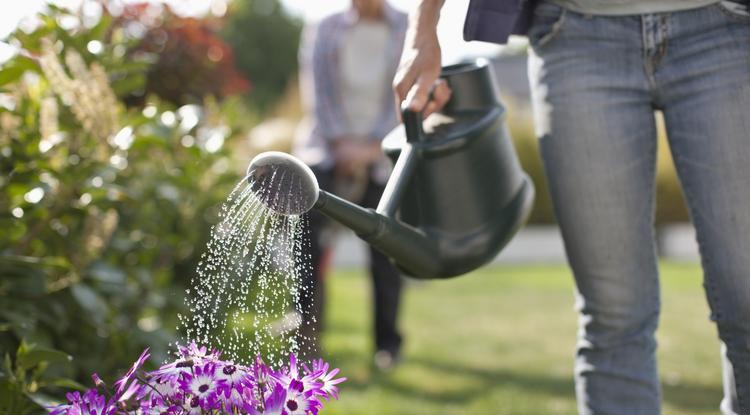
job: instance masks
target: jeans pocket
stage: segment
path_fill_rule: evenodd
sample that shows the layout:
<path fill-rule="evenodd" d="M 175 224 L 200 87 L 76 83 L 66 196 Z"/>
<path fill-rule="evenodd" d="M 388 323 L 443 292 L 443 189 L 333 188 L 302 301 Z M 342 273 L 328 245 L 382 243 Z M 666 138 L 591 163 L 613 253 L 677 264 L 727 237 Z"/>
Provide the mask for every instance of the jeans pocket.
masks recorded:
<path fill-rule="evenodd" d="M 732 20 L 746 22 L 750 22 L 750 1 L 728 0 L 723 0 L 716 3 L 716 6 L 726 15 Z"/>
<path fill-rule="evenodd" d="M 531 46 L 535 48 L 539 48 L 549 44 L 561 32 L 567 13 L 566 9 L 549 1 L 542 1 L 535 7 L 530 27 L 527 35 Z"/>

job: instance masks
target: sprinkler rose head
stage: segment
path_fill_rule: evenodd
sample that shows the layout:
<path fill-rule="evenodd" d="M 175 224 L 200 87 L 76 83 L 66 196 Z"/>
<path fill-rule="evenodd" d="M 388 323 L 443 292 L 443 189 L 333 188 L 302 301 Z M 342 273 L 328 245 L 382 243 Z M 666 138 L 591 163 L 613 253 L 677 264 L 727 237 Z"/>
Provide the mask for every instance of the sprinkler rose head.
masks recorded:
<path fill-rule="evenodd" d="M 287 215 L 299 215 L 311 210 L 318 198 L 319 192 L 319 187 L 315 176 L 310 168 L 298 159 L 286 153 L 273 151 L 261 153 L 252 159 L 247 171 L 247 180 L 251 185 L 253 191 L 268 208 L 280 214 Z"/>

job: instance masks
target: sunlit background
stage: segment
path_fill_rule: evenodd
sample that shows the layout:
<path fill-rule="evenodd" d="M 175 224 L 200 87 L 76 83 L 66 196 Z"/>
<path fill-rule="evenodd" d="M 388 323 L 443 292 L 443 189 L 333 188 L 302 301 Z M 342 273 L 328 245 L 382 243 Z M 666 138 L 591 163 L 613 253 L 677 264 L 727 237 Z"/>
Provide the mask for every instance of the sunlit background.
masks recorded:
<path fill-rule="evenodd" d="M 288 151 L 305 114 L 299 98 L 297 52 L 302 25 L 349 6 L 349 0 L 168 0 L 162 1 L 55 0 L 49 10 L 44 0 L 5 0 L 0 15 L 0 356 L 10 356 L 10 365 L 0 366 L 0 414 L 41 414 L 43 404 L 59 401 L 76 381 L 89 386 L 94 371 L 110 382 L 147 346 L 158 363 L 164 359 L 177 336 L 177 315 L 185 311 L 184 297 L 226 197 L 243 177 L 249 160 L 262 150 Z M 482 55 L 492 64 L 507 113 L 506 119 L 520 162 L 533 181 L 538 194 L 528 223 L 491 265 L 469 276 L 448 281 L 408 283 L 401 320 L 406 338 L 403 364 L 387 375 L 373 370 L 365 246 L 352 234 L 338 227 L 332 253 L 323 344 L 325 355 L 351 380 L 343 385 L 342 400 L 325 408 L 324 414 L 364 415 L 373 413 L 423 415 L 575 414 L 572 370 L 576 325 L 573 307 L 573 285 L 548 194 L 533 127 L 526 74 L 526 42 L 517 37 L 508 48 L 460 40 L 468 0 L 446 0 L 439 28 L 445 65 Z M 708 321 L 693 235 L 660 120 L 655 228 L 664 271 L 664 310 L 659 341 L 666 415 L 716 413 L 721 391 L 715 330 Z M 393 0 L 395 7 L 406 11 L 415 0 Z"/>
<path fill-rule="evenodd" d="M 477 42 L 464 42 L 461 37 L 463 21 L 465 17 L 468 0 L 446 1 L 439 26 L 439 34 L 444 54 L 443 59 L 445 63 L 453 63 L 465 57 L 490 54 L 498 50 L 500 46 Z M 326 15 L 350 7 L 350 0 L 281 0 L 282 5 L 292 14 L 307 20 L 315 21 Z M 44 7 L 46 0 L 27 0 L 14 2 L 3 7 L 3 12 L 0 16 L 0 38 L 5 37 L 19 22 L 32 16 Z M 155 2 L 162 2 L 169 5 L 176 12 L 186 16 L 202 16 L 210 13 L 221 15 L 226 12 L 228 0 L 151 0 Z M 70 8 L 78 8 L 84 0 L 55 0 L 51 3 Z M 390 3 L 400 10 L 408 11 L 414 2 L 410 0 L 394 0 Z M 0 51 L 0 61 L 10 52 L 3 47 Z M 138 1 L 132 0 L 131 4 Z"/>

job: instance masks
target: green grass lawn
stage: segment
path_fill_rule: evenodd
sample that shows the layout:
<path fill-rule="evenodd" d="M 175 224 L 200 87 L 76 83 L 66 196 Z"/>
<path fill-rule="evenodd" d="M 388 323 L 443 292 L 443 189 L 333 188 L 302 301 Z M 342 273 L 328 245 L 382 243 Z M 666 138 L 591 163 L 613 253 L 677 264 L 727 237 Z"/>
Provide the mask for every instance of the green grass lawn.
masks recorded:
<path fill-rule="evenodd" d="M 410 281 L 405 294 L 401 322 L 406 339 L 402 364 L 392 372 L 380 375 L 371 368 L 370 281 L 362 271 L 336 271 L 328 278 L 327 329 L 323 338 L 326 357 L 350 379 L 343 385 L 341 400 L 326 407 L 324 414 L 432 415 L 449 414 L 576 414 L 572 373 L 576 323 L 573 307 L 572 278 L 565 266 L 534 265 L 489 268 L 452 280 L 426 282 Z M 697 265 L 663 263 L 662 268 L 663 312 L 658 336 L 660 367 L 663 388 L 664 414 L 716 414 L 721 395 L 719 348 L 715 327 L 708 319 L 708 311 L 701 284 L 701 272 Z"/>

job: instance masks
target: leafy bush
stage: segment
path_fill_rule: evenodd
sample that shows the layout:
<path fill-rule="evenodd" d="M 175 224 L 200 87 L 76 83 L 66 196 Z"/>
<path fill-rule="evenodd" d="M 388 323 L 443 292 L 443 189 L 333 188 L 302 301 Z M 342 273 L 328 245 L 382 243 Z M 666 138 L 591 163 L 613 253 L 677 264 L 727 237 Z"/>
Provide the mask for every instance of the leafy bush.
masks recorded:
<path fill-rule="evenodd" d="M 135 91 L 135 95 L 128 98 L 128 103 L 141 103 L 146 96 L 153 94 L 175 105 L 180 105 L 199 102 L 207 96 L 222 97 L 247 92 L 250 88 L 250 82 L 235 69 L 233 53 L 229 46 L 216 35 L 218 19 L 206 19 L 186 18 L 175 15 L 168 6 L 149 3 L 137 3 L 125 6 L 123 11 L 115 23 L 136 34 L 144 32 L 137 46 L 130 49 L 128 55 L 134 58 L 154 62 L 148 67 L 144 89 Z"/>
<path fill-rule="evenodd" d="M 112 376 L 148 344 L 157 358 L 164 358 L 169 342 L 173 340 L 177 311 L 183 307 L 183 291 L 193 272 L 218 206 L 239 179 L 229 152 L 232 130 L 222 121 L 217 104 L 208 98 L 203 106 L 190 105 L 176 108 L 152 100 L 145 108 L 126 108 L 122 99 L 144 86 L 150 62 L 135 59 L 127 53 L 139 40 L 130 36 L 105 12 L 97 24 L 64 30 L 60 23 L 77 15 L 54 7 L 40 17 L 40 26 L 28 33 L 17 29 L 8 40 L 22 51 L 0 68 L 0 229 L 0 349 L 6 357 L 6 364 L 0 373 L 0 388 L 15 391 L 18 399 L 31 393 L 24 382 L 10 382 L 22 371 L 36 370 L 26 364 L 23 350 L 61 350 L 74 357 L 66 375 L 81 381 L 95 370 L 104 376 Z"/>
<path fill-rule="evenodd" d="M 50 389 L 66 389 L 70 388 L 82 390 L 83 386 L 67 378 L 72 372 L 71 356 L 55 350 L 38 347 L 22 342 L 15 355 L 15 362 L 12 362 L 9 355 L 5 354 L 0 380 L 0 414 L 24 415 L 28 414 L 41 413 L 43 407 L 48 407 L 51 403 L 55 402 L 53 398 L 43 392 Z"/>

